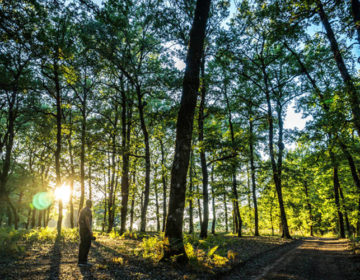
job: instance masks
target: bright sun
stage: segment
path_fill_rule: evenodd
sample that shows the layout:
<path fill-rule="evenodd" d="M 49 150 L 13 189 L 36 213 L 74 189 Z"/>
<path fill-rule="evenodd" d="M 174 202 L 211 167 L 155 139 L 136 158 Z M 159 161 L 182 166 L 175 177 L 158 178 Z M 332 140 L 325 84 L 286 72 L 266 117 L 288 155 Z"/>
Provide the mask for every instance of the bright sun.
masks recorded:
<path fill-rule="evenodd" d="M 61 185 L 63 186 L 56 188 L 54 193 L 57 200 L 63 200 L 61 201 L 65 204 L 69 202 L 70 196 L 70 187 L 65 185 Z"/>

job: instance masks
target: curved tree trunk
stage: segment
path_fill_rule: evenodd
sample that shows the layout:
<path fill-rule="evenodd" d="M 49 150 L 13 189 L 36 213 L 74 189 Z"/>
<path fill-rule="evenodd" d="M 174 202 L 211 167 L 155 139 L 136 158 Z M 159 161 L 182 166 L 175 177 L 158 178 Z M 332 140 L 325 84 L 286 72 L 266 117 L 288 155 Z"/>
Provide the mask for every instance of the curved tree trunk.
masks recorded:
<path fill-rule="evenodd" d="M 358 133 L 360 136 L 360 102 L 358 92 L 357 92 L 353 81 L 349 73 L 344 61 L 341 53 L 334 33 L 330 23 L 323 7 L 321 0 L 317 0 L 317 10 L 329 41 L 334 58 L 340 73 L 343 80 L 348 94 L 350 98 L 349 97 L 353 118 L 353 122 Z M 353 1 L 355 5 L 357 1 Z"/>
<path fill-rule="evenodd" d="M 175 153 L 171 174 L 170 200 L 169 205 L 169 211 L 167 219 L 165 234 L 169 241 L 169 246 L 165 249 L 164 256 L 164 260 L 178 254 L 177 262 L 187 262 L 188 260 L 184 249 L 182 228 L 186 189 L 186 178 L 190 154 L 194 115 L 199 84 L 199 78 L 200 62 L 203 52 L 206 26 L 209 13 L 211 0 L 197 0 L 194 19 L 190 33 L 190 39 L 186 62 L 186 66 L 183 84 L 183 90 L 181 99 L 180 108 L 177 119 Z"/>

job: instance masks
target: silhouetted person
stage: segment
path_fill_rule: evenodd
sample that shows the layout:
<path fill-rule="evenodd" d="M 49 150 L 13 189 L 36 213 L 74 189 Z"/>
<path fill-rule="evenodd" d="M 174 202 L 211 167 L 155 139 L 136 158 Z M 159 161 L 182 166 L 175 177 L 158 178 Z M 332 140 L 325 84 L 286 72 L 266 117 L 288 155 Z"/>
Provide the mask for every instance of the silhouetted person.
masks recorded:
<path fill-rule="evenodd" d="M 93 239 L 92 224 L 92 211 L 91 213 L 92 201 L 87 199 L 86 203 L 86 207 L 85 207 L 80 211 L 78 223 L 79 227 L 80 239 L 79 251 L 78 260 L 78 265 L 81 266 L 85 266 L 92 265 L 87 262 L 89 250 L 91 246 L 91 240 Z"/>

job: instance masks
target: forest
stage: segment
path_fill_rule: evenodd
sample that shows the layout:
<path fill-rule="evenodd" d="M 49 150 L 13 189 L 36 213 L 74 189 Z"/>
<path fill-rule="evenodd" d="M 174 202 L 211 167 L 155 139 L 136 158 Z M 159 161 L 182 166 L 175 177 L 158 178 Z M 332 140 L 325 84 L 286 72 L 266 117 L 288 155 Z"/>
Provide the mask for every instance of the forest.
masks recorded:
<path fill-rule="evenodd" d="M 79 213 L 88 199 L 92 200 L 92 227 L 97 238 L 92 248 L 112 250 L 113 254 L 96 267 L 96 273 L 113 272 L 104 278 L 81 271 L 84 277 L 104 279 L 161 279 L 151 275 L 119 276 L 118 267 L 129 265 L 137 260 L 156 270 L 161 270 L 154 263 L 176 272 L 164 275 L 164 279 L 212 279 L 210 275 L 229 275 L 242 261 L 275 247 L 280 250 L 319 238 L 319 244 L 342 240 L 360 254 L 360 1 L 317 0 L 24 0 L 0 0 L 0 248 L 0 268 L 17 262 L 16 256 L 41 254 L 29 250 L 43 243 L 64 257 L 58 242 L 77 255 Z M 54 265 L 50 252 L 51 274 L 56 266 L 55 279 L 81 279 L 74 276 L 62 276 L 61 261 Z M 10 270 L 0 273 L 6 279 L 30 279 L 21 274 L 10 276 Z M 191 264 L 185 271 L 168 263 Z M 243 256 L 245 251 L 253 251 L 253 255 Z M 130 254 L 125 247 L 133 247 Z"/>

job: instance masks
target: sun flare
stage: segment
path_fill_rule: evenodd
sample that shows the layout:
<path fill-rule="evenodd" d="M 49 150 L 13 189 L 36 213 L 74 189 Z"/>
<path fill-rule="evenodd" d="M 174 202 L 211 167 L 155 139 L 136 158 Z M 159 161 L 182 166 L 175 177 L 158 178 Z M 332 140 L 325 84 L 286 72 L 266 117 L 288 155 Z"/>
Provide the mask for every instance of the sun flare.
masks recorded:
<path fill-rule="evenodd" d="M 56 188 L 54 193 L 57 200 L 63 200 L 61 201 L 65 204 L 69 202 L 70 196 L 70 187 L 65 185 L 61 185 L 63 186 Z"/>

